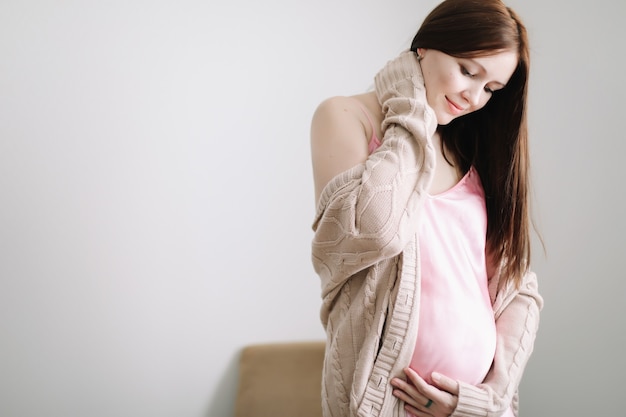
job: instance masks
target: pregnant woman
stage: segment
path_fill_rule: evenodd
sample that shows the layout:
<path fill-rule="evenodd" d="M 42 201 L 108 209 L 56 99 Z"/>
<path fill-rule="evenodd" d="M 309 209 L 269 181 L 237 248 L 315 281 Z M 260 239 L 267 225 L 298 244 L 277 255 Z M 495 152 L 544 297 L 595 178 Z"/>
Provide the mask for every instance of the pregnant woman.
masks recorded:
<path fill-rule="evenodd" d="M 317 209 L 313 225 L 312 262 L 321 280 L 322 296 L 321 319 L 327 334 L 322 390 L 324 416 L 507 416 L 518 416 L 518 386 L 533 348 L 543 301 L 538 292 L 536 275 L 530 270 L 529 170 L 526 112 L 529 54 L 526 30 L 515 12 L 498 0 L 444 0 L 425 18 L 409 49 L 392 60 L 374 77 L 374 91 L 347 97 L 332 97 L 320 103 L 312 119 L 311 145 Z"/>

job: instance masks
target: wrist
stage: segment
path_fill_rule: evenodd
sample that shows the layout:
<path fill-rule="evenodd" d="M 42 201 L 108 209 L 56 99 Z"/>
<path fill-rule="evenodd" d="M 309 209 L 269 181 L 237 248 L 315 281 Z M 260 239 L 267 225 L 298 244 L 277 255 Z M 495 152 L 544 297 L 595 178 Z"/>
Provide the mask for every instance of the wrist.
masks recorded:
<path fill-rule="evenodd" d="M 459 391 L 456 408 L 450 417 L 475 417 L 484 416 L 485 412 L 488 408 L 489 398 L 487 391 L 476 386 L 460 382 L 459 383 Z"/>
<path fill-rule="evenodd" d="M 381 105 L 390 98 L 397 97 L 418 98 L 417 96 L 421 95 L 425 96 L 424 82 L 420 64 L 417 55 L 412 51 L 406 51 L 387 63 L 383 69 L 376 74 L 375 79 L 375 87 L 378 98 Z"/>

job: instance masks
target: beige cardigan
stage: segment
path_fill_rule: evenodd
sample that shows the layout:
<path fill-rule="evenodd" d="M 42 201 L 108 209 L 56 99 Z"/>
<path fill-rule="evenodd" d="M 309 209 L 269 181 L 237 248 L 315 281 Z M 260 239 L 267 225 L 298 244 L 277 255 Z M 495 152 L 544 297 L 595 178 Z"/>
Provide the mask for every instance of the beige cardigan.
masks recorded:
<path fill-rule="evenodd" d="M 403 403 L 392 396 L 391 377 L 403 377 L 402 370 L 409 364 L 416 341 L 420 294 L 420 263 L 416 232 L 421 217 L 423 196 L 432 180 L 435 156 L 431 138 L 436 128 L 436 117 L 426 101 L 421 69 L 413 52 L 404 52 L 375 76 L 375 88 L 386 117 L 383 122 L 384 137 L 381 147 L 370 156 L 366 162 L 335 177 L 322 191 L 313 225 L 312 259 L 314 268 L 321 280 L 322 294 L 321 319 L 327 334 L 322 390 L 324 417 L 368 416 L 405 416 Z M 476 387 L 461 382 L 458 404 L 453 416 L 499 416 L 511 403 L 517 415 L 517 388 L 533 348 L 543 301 L 538 292 L 535 273 L 527 273 L 519 290 L 511 286 L 498 290 L 498 275 L 491 277 L 489 283 L 497 330 L 497 346 L 493 365 L 484 382 Z"/>

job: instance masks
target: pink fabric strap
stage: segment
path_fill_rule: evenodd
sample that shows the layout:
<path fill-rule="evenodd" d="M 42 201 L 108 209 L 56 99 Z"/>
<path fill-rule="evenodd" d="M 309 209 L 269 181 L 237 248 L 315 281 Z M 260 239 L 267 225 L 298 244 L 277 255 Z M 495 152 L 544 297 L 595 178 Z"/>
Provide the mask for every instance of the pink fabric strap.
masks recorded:
<path fill-rule="evenodd" d="M 376 135 L 376 131 L 373 123 L 369 113 L 365 107 L 359 102 L 359 105 L 364 113 L 372 129 L 372 134 L 370 139 L 368 143 L 368 151 L 370 154 L 374 152 L 381 144 L 380 140 L 379 139 Z"/>

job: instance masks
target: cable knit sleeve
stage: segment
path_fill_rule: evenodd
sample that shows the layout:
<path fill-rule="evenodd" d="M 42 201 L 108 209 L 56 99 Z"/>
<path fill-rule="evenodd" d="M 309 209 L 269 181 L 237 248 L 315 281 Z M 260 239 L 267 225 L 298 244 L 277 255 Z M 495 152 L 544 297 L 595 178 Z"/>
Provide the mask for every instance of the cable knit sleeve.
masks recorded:
<path fill-rule="evenodd" d="M 482 384 L 475 386 L 460 382 L 460 389 L 457 408 L 450 417 L 499 417 L 510 404 L 514 403 L 514 409 L 517 416 L 517 391 L 523 372 L 532 352 L 539 324 L 539 313 L 543 306 L 543 298 L 539 295 L 536 273 L 528 272 L 525 276 L 519 289 L 510 286 L 499 291 L 494 303 L 497 335 L 496 351 L 492 367 Z M 489 286 L 493 289 L 497 287 L 498 282 L 496 278 Z"/>
<path fill-rule="evenodd" d="M 341 286 L 344 281 L 357 272 L 381 260 L 395 256 L 400 253 L 416 230 L 417 205 L 421 202 L 420 196 L 430 182 L 434 165 L 434 153 L 429 139 L 436 129 L 436 117 L 426 102 L 423 79 L 419 64 L 413 52 L 405 52 L 387 64 L 375 77 L 376 90 L 385 114 L 383 129 L 385 133 L 381 147 L 370 156 L 365 163 L 355 167 L 333 178 L 322 192 L 313 225 L 315 233 L 312 245 L 313 264 L 321 280 L 325 295 Z"/>

